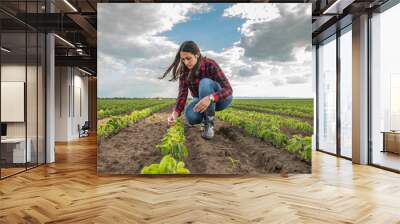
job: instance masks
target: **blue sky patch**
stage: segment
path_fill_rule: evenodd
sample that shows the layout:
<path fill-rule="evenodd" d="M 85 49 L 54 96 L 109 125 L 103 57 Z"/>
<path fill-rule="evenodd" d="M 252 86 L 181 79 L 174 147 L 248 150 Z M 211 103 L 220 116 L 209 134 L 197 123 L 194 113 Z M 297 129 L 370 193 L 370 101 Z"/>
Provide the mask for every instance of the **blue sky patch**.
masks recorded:
<path fill-rule="evenodd" d="M 212 50 L 216 52 L 220 52 L 225 48 L 231 47 L 233 43 L 239 41 L 241 36 L 237 28 L 241 26 L 246 20 L 236 17 L 223 17 L 224 8 L 225 9 L 231 6 L 233 4 L 219 3 L 209 4 L 212 9 L 210 12 L 206 13 L 192 15 L 189 21 L 175 25 L 172 30 L 162 33 L 161 34 L 179 45 L 186 40 L 193 40 L 198 44 L 202 51 L 208 50 Z"/>

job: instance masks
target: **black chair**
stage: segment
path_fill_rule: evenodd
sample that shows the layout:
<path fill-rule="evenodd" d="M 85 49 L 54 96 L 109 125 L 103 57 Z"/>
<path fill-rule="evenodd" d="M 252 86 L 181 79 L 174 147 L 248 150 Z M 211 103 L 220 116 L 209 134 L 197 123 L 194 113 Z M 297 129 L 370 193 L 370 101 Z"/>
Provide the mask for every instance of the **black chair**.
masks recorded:
<path fill-rule="evenodd" d="M 84 125 L 81 128 L 79 124 L 78 126 L 79 134 L 79 138 L 82 137 L 87 137 L 89 134 L 90 125 L 89 121 L 85 121 Z"/>

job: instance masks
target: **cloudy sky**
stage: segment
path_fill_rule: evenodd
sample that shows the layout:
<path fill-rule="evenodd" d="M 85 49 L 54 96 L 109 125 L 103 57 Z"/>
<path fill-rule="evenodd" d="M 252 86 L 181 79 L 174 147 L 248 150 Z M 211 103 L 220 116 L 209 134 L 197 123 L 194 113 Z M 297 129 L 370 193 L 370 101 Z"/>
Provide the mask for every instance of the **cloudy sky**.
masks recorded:
<path fill-rule="evenodd" d="M 198 44 L 204 56 L 214 59 L 220 66 L 231 83 L 234 96 L 269 97 L 312 97 L 311 10 L 311 4 L 240 3 L 236 4 L 214 3 L 210 4 L 200 3 L 171 4 L 145 3 L 100 3 L 98 9 L 98 97 L 177 97 L 178 83 L 158 79 L 172 62 L 181 43 L 186 40 L 193 40 Z"/>

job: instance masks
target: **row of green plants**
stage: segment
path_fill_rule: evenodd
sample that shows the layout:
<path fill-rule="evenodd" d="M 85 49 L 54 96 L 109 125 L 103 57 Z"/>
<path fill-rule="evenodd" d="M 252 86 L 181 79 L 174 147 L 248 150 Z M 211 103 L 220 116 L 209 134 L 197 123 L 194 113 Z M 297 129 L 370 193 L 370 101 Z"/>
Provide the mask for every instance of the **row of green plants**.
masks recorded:
<path fill-rule="evenodd" d="M 277 112 L 283 112 L 296 111 L 301 112 L 305 114 L 307 114 L 308 117 L 312 117 L 314 109 L 313 108 L 313 100 L 311 99 L 256 99 L 236 99 L 233 101 L 233 105 L 238 106 L 254 106 L 258 108 L 265 108 L 274 110 Z"/>
<path fill-rule="evenodd" d="M 312 161 L 311 160 L 311 138 L 308 136 L 295 135 L 291 136 L 283 132 L 279 129 L 279 125 L 276 121 L 268 119 L 261 119 L 257 118 L 261 115 L 255 116 L 254 115 L 255 112 L 239 111 L 235 109 L 226 109 L 228 110 L 221 111 L 216 114 L 218 118 L 233 125 L 241 127 L 249 134 L 260 138 L 266 141 L 271 143 L 274 147 L 288 150 L 290 152 L 295 154 L 302 159 L 308 162 Z"/>
<path fill-rule="evenodd" d="M 136 110 L 139 110 L 158 105 L 168 102 L 174 102 L 169 99 L 98 99 L 97 102 L 98 105 L 97 110 L 97 119 L 101 119 L 113 116 L 121 115 L 129 113 Z"/>
<path fill-rule="evenodd" d="M 290 116 L 301 118 L 306 118 L 311 119 L 313 118 L 313 114 L 307 113 L 297 110 L 285 108 L 274 109 L 261 106 L 257 105 L 250 105 L 234 104 L 232 107 L 234 108 L 251 111 L 259 111 L 259 112 L 275 114 Z"/>
<path fill-rule="evenodd" d="M 184 145 L 185 141 L 184 132 L 184 123 L 182 118 L 178 118 L 177 122 L 173 126 L 168 129 L 166 134 L 163 137 L 161 142 L 155 147 L 162 153 L 163 157 L 159 163 L 151 164 L 143 167 L 140 174 L 190 174 L 190 172 L 185 166 L 184 160 L 188 155 L 188 148 Z"/>
<path fill-rule="evenodd" d="M 97 135 L 100 137 L 109 137 L 117 133 L 123 128 L 127 126 L 128 124 L 137 122 L 137 121 L 150 115 L 166 107 L 172 105 L 169 103 L 165 103 L 164 101 L 164 103 L 153 106 L 145 109 L 139 110 L 134 111 L 127 115 L 121 116 L 114 116 L 109 120 L 106 123 L 98 125 L 97 130 Z"/>
<path fill-rule="evenodd" d="M 289 118 L 273 114 L 267 114 L 254 111 L 241 110 L 233 108 L 228 108 L 230 109 L 224 111 L 227 113 L 234 113 L 241 117 L 250 119 L 258 122 L 262 122 L 266 125 L 277 128 L 279 130 L 283 131 L 285 128 L 289 130 L 293 133 L 301 133 L 304 135 L 311 135 L 313 132 L 313 127 L 309 123 L 298 120 L 293 118 Z"/>
<path fill-rule="evenodd" d="M 312 98 L 307 98 L 309 99 L 235 99 L 234 102 L 241 103 L 246 103 L 256 105 L 262 105 L 266 106 L 268 105 L 283 106 L 290 107 L 305 108 L 309 108 L 309 109 L 313 108 L 313 106 L 314 102 Z"/>

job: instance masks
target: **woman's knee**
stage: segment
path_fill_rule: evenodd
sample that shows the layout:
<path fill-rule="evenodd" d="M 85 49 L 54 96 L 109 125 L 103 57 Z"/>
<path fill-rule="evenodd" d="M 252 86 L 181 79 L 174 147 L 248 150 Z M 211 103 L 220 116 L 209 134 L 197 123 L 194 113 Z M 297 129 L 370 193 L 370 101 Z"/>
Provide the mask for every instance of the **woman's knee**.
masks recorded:
<path fill-rule="evenodd" d="M 202 114 L 197 112 L 194 112 L 192 108 L 191 110 L 190 107 L 187 107 L 185 111 L 185 115 L 186 119 L 188 122 L 188 123 L 192 125 L 201 123 L 202 119 Z"/>
<path fill-rule="evenodd" d="M 209 78 L 202 78 L 200 81 L 199 85 L 202 86 L 209 86 L 213 84 L 214 80 L 213 80 Z"/>
<path fill-rule="evenodd" d="M 232 96 L 228 96 L 227 98 L 221 101 L 216 104 L 216 111 L 220 111 L 226 109 L 232 102 L 233 98 Z"/>
<path fill-rule="evenodd" d="M 220 85 L 216 82 L 213 80 L 209 78 L 203 78 L 200 80 L 199 87 L 199 97 L 202 98 L 213 93 L 214 92 L 218 91 L 220 89 Z"/>

